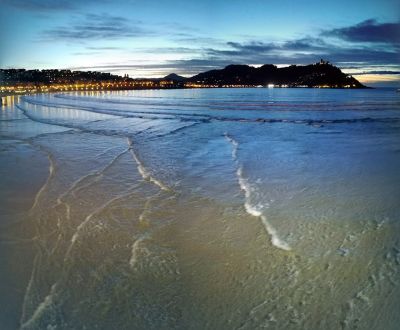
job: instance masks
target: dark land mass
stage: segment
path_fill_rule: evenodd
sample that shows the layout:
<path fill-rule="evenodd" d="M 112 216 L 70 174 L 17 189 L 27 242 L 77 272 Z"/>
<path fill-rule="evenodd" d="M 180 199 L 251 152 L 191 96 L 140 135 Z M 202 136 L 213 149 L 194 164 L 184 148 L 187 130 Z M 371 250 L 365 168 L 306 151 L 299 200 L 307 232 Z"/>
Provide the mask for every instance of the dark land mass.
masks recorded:
<path fill-rule="evenodd" d="M 161 79 L 166 80 L 172 80 L 178 82 L 183 82 L 188 79 L 187 78 L 176 74 L 174 73 L 172 73 L 168 75 Z"/>
<path fill-rule="evenodd" d="M 188 78 L 172 73 L 163 78 L 144 78 L 132 79 L 128 75 L 122 76 L 92 71 L 46 70 L 4 69 L 0 69 L 0 87 L 4 87 L 1 92 L 7 92 L 4 86 L 33 85 L 37 86 L 44 85 L 51 89 L 58 84 L 77 84 L 81 83 L 86 85 L 96 84 L 105 88 L 114 89 L 166 88 L 224 87 L 249 87 L 273 85 L 277 87 L 315 87 L 338 88 L 368 88 L 353 77 L 344 73 L 337 67 L 323 60 L 314 64 L 300 66 L 294 65 L 280 68 L 271 64 L 266 64 L 259 67 L 254 67 L 246 65 L 229 65 L 223 69 L 207 71 Z"/>
<path fill-rule="evenodd" d="M 367 88 L 353 77 L 343 73 L 338 67 L 334 66 L 328 62 L 322 60 L 315 64 L 301 66 L 293 65 L 286 67 L 279 68 L 271 64 L 265 64 L 258 68 L 246 65 L 229 65 L 223 69 L 219 70 L 213 70 L 198 74 L 186 80 L 187 81 L 219 86 L 222 85 L 255 85 L 266 86 L 270 84 L 283 87 L 319 87 L 342 88 Z"/>

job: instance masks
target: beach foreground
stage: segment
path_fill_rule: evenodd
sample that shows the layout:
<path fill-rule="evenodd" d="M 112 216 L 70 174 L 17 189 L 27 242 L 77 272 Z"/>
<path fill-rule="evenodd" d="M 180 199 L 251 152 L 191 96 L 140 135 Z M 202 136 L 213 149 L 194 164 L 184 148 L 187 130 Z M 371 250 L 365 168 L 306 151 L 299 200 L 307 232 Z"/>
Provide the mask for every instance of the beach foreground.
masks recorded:
<path fill-rule="evenodd" d="M 388 90 L 259 89 L 168 90 L 47 94 L 20 97 L 19 102 L 1 109 L 0 118 L 1 223 L 0 260 L 3 266 L 0 277 L 0 329 L 399 329 L 400 211 L 400 95 Z"/>

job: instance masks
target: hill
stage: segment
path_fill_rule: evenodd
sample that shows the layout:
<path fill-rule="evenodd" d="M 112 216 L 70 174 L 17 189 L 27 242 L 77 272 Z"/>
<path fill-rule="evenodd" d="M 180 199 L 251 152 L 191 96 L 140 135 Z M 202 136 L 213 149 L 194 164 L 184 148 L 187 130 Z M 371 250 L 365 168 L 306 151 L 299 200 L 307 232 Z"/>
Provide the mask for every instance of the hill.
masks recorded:
<path fill-rule="evenodd" d="M 175 74 L 176 73 L 172 73 L 168 75 L 163 78 L 165 80 L 170 80 L 178 82 L 182 82 L 186 80 L 188 78 Z"/>
<path fill-rule="evenodd" d="M 257 85 L 266 86 L 272 84 L 276 86 L 293 87 L 320 87 L 343 88 L 367 88 L 353 77 L 343 73 L 339 68 L 329 63 L 322 60 L 320 62 L 313 64 L 301 66 L 293 65 L 286 67 L 279 68 L 271 64 L 266 64 L 256 68 L 248 65 L 229 65 L 223 69 L 204 72 L 187 79 L 188 82 L 219 86 L 226 85 Z"/>

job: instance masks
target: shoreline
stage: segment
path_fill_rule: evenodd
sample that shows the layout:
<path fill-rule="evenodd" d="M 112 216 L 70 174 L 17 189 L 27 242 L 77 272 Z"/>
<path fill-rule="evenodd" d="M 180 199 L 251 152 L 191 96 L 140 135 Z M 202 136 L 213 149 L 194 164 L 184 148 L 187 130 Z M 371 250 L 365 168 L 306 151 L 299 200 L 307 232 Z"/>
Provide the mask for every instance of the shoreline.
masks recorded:
<path fill-rule="evenodd" d="M 53 90 L 30 92 L 24 92 L 20 93 L 12 92 L 0 92 L 0 106 L 5 106 L 13 102 L 8 99 L 27 95 L 50 94 L 62 92 L 64 93 L 77 92 L 106 92 L 121 91 L 144 90 L 165 90 L 188 89 L 225 89 L 229 88 L 240 89 L 249 89 L 253 88 L 268 89 L 324 89 L 347 90 L 356 90 L 373 89 L 377 89 L 374 87 L 370 87 L 368 86 L 361 88 L 329 87 L 312 87 L 302 86 L 282 87 L 278 85 L 273 87 L 267 86 L 248 86 L 240 85 L 238 86 L 232 85 L 228 86 L 201 86 L 179 87 L 157 88 L 134 88 L 112 89 L 88 89 L 66 90 Z"/>

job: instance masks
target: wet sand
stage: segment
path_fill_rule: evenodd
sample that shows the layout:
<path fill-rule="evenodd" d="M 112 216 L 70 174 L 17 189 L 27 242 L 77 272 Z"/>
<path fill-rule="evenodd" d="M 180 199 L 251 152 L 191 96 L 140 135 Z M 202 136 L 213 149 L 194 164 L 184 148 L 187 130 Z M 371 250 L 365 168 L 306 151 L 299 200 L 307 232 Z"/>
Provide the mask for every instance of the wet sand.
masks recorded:
<path fill-rule="evenodd" d="M 124 93 L 72 94 L 31 96 L 10 107 L 2 108 L 0 119 L 1 223 L 0 256 L 4 269 L 1 273 L 1 303 L 0 323 L 3 329 L 260 329 L 395 329 L 400 322 L 398 312 L 400 258 L 398 201 L 400 177 L 398 102 L 389 95 L 366 91 L 343 94 L 339 91 L 280 91 L 276 92 L 215 90 L 211 91 L 145 91 Z M 309 123 L 324 122 L 316 128 Z"/>

